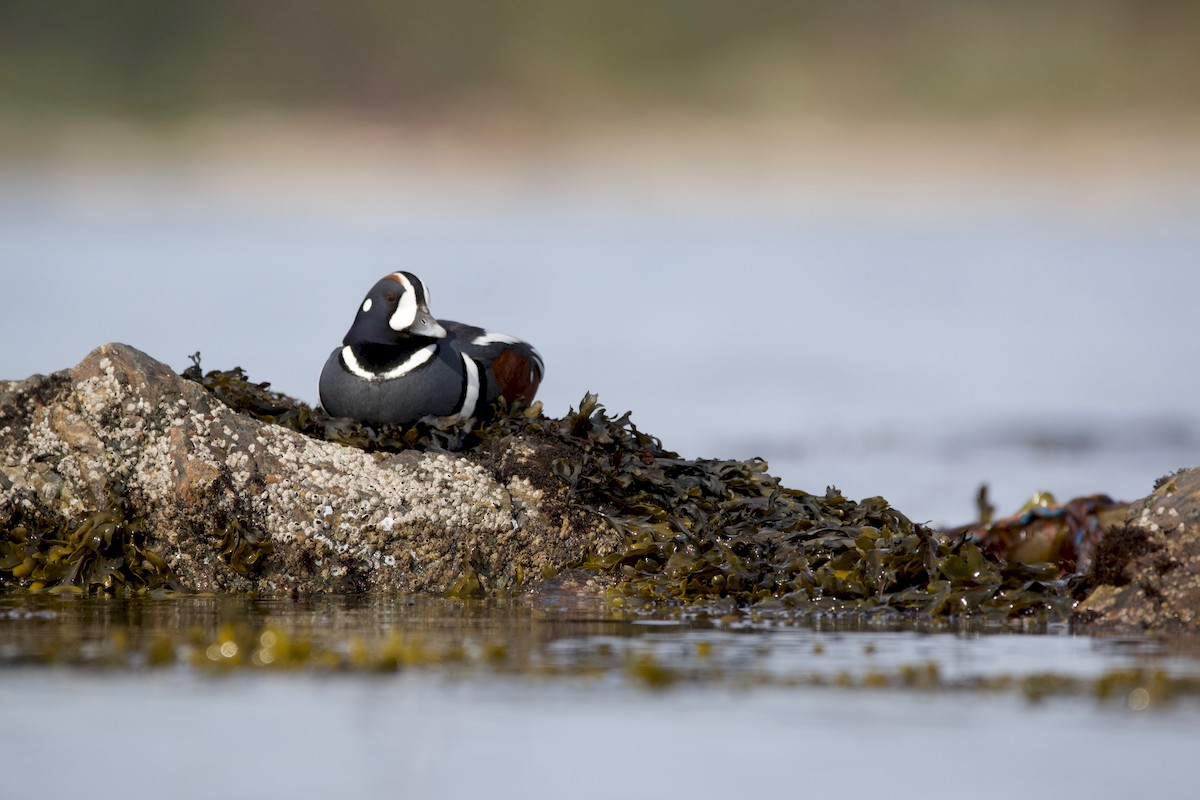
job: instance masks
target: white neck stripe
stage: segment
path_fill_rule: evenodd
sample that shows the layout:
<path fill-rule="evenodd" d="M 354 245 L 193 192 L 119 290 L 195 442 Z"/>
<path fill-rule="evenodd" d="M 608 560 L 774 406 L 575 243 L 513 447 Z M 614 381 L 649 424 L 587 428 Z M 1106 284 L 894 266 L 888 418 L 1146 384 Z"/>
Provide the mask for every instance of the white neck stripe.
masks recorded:
<path fill-rule="evenodd" d="M 351 346 L 344 346 L 341 352 L 343 362 L 348 370 L 357 377 L 370 381 L 378 381 L 394 379 L 409 373 L 429 361 L 436 354 L 437 344 L 431 344 L 412 353 L 407 359 L 397 366 L 385 372 L 375 373 L 363 367 L 358 361 Z"/>
<path fill-rule="evenodd" d="M 465 374 L 466 388 L 462 405 L 457 414 L 457 421 L 461 422 L 472 416 L 479 397 L 479 378 L 478 367 L 472 358 L 465 354 L 461 354 L 465 368 Z"/>

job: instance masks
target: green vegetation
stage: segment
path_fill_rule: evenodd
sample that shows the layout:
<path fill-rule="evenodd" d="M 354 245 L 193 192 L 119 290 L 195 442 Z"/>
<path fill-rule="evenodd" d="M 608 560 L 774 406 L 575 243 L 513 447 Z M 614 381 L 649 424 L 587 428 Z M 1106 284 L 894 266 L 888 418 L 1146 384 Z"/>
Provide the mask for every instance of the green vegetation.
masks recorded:
<path fill-rule="evenodd" d="M 503 2 L 361 0 L 345 3 L 147 0 L 112 3 L 75 3 L 12 0 L 0 5 L 0 107 L 32 113 L 113 115 L 143 119 L 172 119 L 199 113 L 275 110 L 315 110 L 415 121 L 473 113 L 536 117 L 616 115 L 661 109 L 727 113 L 914 115 L 1100 114 L 1200 110 L 1200 6 L 1187 0 L 1066 0 L 1062 2 L 945 0 L 912 4 L 875 0 L 810 0 L 806 2 L 676 0 L 575 3 L 534 0 Z"/>

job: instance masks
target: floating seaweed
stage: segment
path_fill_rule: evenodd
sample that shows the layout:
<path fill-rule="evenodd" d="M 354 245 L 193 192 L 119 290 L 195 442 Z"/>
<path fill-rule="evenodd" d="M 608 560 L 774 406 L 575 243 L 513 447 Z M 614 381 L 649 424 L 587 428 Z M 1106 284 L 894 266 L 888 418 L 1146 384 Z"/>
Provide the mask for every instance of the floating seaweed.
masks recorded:
<path fill-rule="evenodd" d="M 606 676 L 652 691 L 669 691 L 678 686 L 777 687 L 819 687 L 842 691 L 1004 694 L 1038 703 L 1057 698 L 1090 699 L 1111 709 L 1123 707 L 1135 712 L 1176 707 L 1194 708 L 1200 696 L 1200 677 L 1186 664 L 1171 664 L 1180 655 L 1196 652 L 1187 641 L 1157 649 L 1147 660 L 1106 667 L 1103 671 L 983 672 L 944 669 L 941 659 L 894 662 L 886 658 L 848 665 L 844 658 L 827 658 L 822 641 L 840 641 L 872 657 L 873 641 L 853 641 L 854 622 L 814 620 L 819 627 L 843 632 L 831 639 L 812 638 L 800 620 L 793 643 L 811 642 L 811 655 L 792 648 L 783 658 L 769 658 L 770 649 L 741 635 L 729 636 L 723 619 L 660 612 L 658 618 L 681 622 L 676 634 L 646 637 L 629 615 L 614 615 L 597 607 L 582 615 L 549 611 L 545 606 L 510 600 L 464 601 L 441 598 L 380 595 L 367 599 L 351 596 L 263 600 L 246 596 L 146 595 L 99 599 L 43 593 L 27 596 L 0 595 L 0 617 L 5 623 L 5 647 L 0 648 L 0 668 L 36 664 L 124 670 L 170 669 L 220 675 L 227 672 L 389 674 L 408 670 L 470 680 L 489 675 L 570 681 Z M 752 613 L 732 614 L 740 631 L 778 630 L 779 617 L 755 624 Z"/>

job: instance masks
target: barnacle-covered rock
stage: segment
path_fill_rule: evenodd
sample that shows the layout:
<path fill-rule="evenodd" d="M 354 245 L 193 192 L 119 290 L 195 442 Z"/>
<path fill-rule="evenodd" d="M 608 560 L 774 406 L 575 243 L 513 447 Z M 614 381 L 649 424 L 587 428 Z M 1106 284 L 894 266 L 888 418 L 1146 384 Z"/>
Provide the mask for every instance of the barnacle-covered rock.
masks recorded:
<path fill-rule="evenodd" d="M 256 399 L 255 413 L 307 424 L 314 413 L 298 403 L 246 382 L 239 372 L 216 373 L 212 392 L 131 347 L 114 343 L 97 348 L 72 370 L 0 385 L 0 583 L 37 588 L 74 587 L 91 591 L 179 586 L 195 590 L 350 591 L 374 589 L 445 592 L 468 573 L 489 592 L 559 568 L 583 551 L 611 552 L 621 541 L 611 530 L 554 499 L 567 489 L 539 472 L 536 443 L 513 439 L 474 459 L 434 451 L 370 452 L 324 440 L 235 411 L 219 398 Z M 365 436 L 347 421 L 326 421 L 332 438 Z M 444 444 L 458 432 L 438 432 Z"/>
<path fill-rule="evenodd" d="M 1161 479 L 1150 496 L 1130 505 L 1124 525 L 1110 531 L 1097 548 L 1087 597 L 1078 607 L 1078 620 L 1093 630 L 1132 631 L 1156 629 L 1200 630 L 1200 469 L 1189 469 Z"/>

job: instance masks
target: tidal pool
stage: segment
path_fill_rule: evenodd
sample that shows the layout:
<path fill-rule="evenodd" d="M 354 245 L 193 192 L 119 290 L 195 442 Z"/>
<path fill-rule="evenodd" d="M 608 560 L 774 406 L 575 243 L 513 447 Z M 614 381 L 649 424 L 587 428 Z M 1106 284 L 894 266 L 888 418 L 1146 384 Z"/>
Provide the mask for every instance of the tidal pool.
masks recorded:
<path fill-rule="evenodd" d="M 0 741 L 7 769 L 3 797 L 61 796 L 75 791 L 92 797 L 703 797 L 826 793 L 998 797 L 1024 792 L 1118 798 L 1156 789 L 1178 795 L 1191 781 L 1187 754 L 1200 744 L 1200 647 L 1192 640 L 1082 637 L 1056 626 L 1034 630 L 874 618 L 798 618 L 763 612 L 619 608 L 602 599 L 556 594 L 484 602 L 389 596 L 266 599 L 188 595 L 115 599 L 15 594 L 0 597 L 0 677 L 7 692 Z"/>

